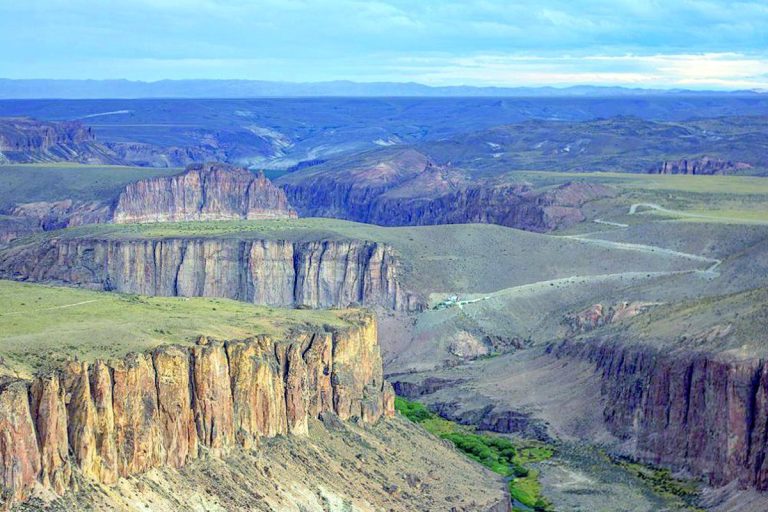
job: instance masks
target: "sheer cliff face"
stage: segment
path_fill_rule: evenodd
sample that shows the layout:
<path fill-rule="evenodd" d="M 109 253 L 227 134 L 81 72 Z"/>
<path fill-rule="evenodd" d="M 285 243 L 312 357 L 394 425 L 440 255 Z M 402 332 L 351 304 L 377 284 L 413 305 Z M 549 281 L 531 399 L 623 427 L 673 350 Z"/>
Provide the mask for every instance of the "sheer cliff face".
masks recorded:
<path fill-rule="evenodd" d="M 3 491 L 0 501 L 6 508 L 28 498 L 34 487 L 39 485 L 59 494 L 75 489 L 75 473 L 105 485 L 158 467 L 180 467 L 202 455 L 221 456 L 236 448 L 256 449 L 260 438 L 281 435 L 307 435 L 307 418 L 335 412 L 343 421 L 355 417 L 368 424 L 394 414 L 394 393 L 383 377 L 374 317 L 362 315 L 353 326 L 334 331 L 297 334 L 294 340 L 280 343 L 263 336 L 243 341 L 219 342 L 202 338 L 195 347 L 165 346 L 149 354 L 132 354 L 118 361 L 74 362 L 32 381 L 9 380 L 0 384 L 0 482 Z"/>
<path fill-rule="evenodd" d="M 649 173 L 656 174 L 690 174 L 705 175 L 728 174 L 740 171 L 744 171 L 752 168 L 753 166 L 744 162 L 737 162 L 715 158 L 705 157 L 698 158 L 684 159 L 673 161 L 663 161 L 649 170 Z"/>
<path fill-rule="evenodd" d="M 602 393 L 605 398 L 604 420 L 610 431 L 624 442 L 623 446 L 629 454 L 647 462 L 685 471 L 714 485 L 722 485 L 735 480 L 744 486 L 768 491 L 768 365 L 762 360 L 754 359 L 740 360 L 704 353 L 687 353 L 671 355 L 650 348 L 628 347 L 609 341 L 595 340 L 589 343 L 567 342 L 552 350 L 557 357 L 585 359 L 593 363 L 602 383 Z"/>
<path fill-rule="evenodd" d="M 181 221 L 287 218 L 296 216 L 282 191 L 274 186 L 263 174 L 255 175 L 246 170 L 222 164 L 196 164 L 188 167 L 185 173 L 177 176 L 148 179 L 127 186 L 118 199 L 113 216 L 114 223 L 160 222 Z"/>
<path fill-rule="evenodd" d="M 404 290 L 400 282 L 399 261 L 389 246 L 373 242 L 355 241 L 333 241 L 299 242 L 260 240 L 185 239 L 118 241 L 78 239 L 68 240 L 52 239 L 40 244 L 17 247 L 0 254 L 0 277 L 69 283 L 97 289 L 149 295 L 221 297 L 274 306 L 342 307 L 357 304 L 400 310 L 420 309 L 422 303 L 416 296 Z"/>

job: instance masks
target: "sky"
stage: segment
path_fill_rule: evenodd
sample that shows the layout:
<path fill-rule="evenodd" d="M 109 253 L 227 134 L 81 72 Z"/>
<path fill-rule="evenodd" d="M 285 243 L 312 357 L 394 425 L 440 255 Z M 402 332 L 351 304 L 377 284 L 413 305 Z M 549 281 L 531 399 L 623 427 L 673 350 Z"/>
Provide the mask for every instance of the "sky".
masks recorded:
<path fill-rule="evenodd" d="M 333 80 L 417 82 L 429 85 L 564 86 L 584 84 L 655 88 L 720 89 L 768 89 L 768 0 L 540 0 L 523 2 L 510 0 L 65 0 L 0 0 L 0 78 L 121 79 L 143 80 L 211 78 L 312 82 Z"/>

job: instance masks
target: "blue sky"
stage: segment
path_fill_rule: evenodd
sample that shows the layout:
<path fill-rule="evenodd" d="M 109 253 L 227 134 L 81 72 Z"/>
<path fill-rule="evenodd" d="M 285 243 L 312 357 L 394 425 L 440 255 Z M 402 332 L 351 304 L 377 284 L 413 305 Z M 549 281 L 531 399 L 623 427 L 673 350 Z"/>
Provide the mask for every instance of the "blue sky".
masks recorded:
<path fill-rule="evenodd" d="M 295 81 L 353 80 L 358 81 L 413 81 L 434 85 L 501 85 L 506 86 L 598 84 L 639 87 L 732 88 L 768 88 L 768 0 L 721 1 L 709 0 L 540 0 L 529 2 L 493 0 L 337 0 L 0 0 L 0 44 L 5 51 L 0 63 L 0 78 L 122 78 L 145 80 L 192 78 L 228 78 Z"/>

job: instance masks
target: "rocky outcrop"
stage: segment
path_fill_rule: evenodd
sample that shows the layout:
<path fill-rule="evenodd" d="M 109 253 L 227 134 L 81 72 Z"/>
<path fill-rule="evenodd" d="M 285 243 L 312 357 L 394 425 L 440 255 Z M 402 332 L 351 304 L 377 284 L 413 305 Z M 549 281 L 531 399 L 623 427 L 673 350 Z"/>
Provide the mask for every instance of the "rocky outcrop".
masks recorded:
<path fill-rule="evenodd" d="M 715 158 L 705 157 L 686 159 L 671 161 L 663 161 L 648 171 L 652 174 L 680 174 L 703 175 L 710 175 L 731 174 L 735 172 L 751 169 L 753 165 L 743 162 L 737 162 Z"/>
<path fill-rule="evenodd" d="M 259 438 L 286 434 L 307 435 L 308 418 L 333 413 L 343 420 L 356 419 L 370 425 L 384 415 L 394 416 L 394 396 L 391 386 L 383 380 L 374 316 L 361 313 L 349 318 L 351 326 L 327 332 L 296 333 L 295 339 L 283 342 L 264 336 L 246 340 L 223 342 L 201 338 L 195 347 L 164 346 L 149 354 L 131 354 L 120 360 L 70 363 L 58 370 L 36 378 L 31 382 L 10 379 L 0 384 L 0 464 L 1 504 L 7 507 L 27 499 L 37 485 L 59 494 L 75 489 L 75 474 L 105 485 L 159 467 L 181 467 L 202 455 L 221 456 L 237 448 L 258 449 Z"/>
<path fill-rule="evenodd" d="M 5 215 L 0 215 L 0 243 L 6 243 L 27 234 L 90 224 L 215 220 L 235 220 L 293 218 L 297 215 L 287 202 L 284 192 L 276 187 L 261 173 L 257 175 L 244 169 L 221 164 L 196 164 L 188 167 L 187 171 L 179 175 L 153 178 L 127 185 L 116 199 L 109 199 L 86 201 L 67 199 L 16 204 L 4 210 Z"/>
<path fill-rule="evenodd" d="M 176 176 L 151 178 L 128 185 L 118 198 L 113 215 L 113 222 L 120 223 L 256 219 L 296 217 L 296 213 L 289 205 L 283 192 L 277 188 L 261 173 L 256 175 L 244 169 L 222 164 L 191 164 L 184 173 Z"/>
<path fill-rule="evenodd" d="M 375 305 L 398 310 L 421 309 L 422 301 L 401 287 L 398 257 L 388 245 L 365 241 L 335 241 L 293 242 L 277 240 L 183 239 L 138 240 L 50 239 L 39 244 L 15 246 L 0 254 L 0 275 L 4 278 L 65 283 L 103 290 L 149 295 L 221 297 L 274 306 L 343 307 L 354 304 Z"/>
<path fill-rule="evenodd" d="M 31 222 L 38 230 L 47 231 L 89 224 L 98 224 L 109 222 L 111 218 L 111 208 L 107 205 L 97 201 L 74 201 L 68 198 L 67 200 L 48 202 L 36 202 L 19 204 L 9 210 L 9 215 Z"/>
<path fill-rule="evenodd" d="M 212 130 L 203 128 L 183 130 L 183 145 L 157 145 L 155 134 L 134 140 L 98 138 L 92 129 L 79 121 L 44 121 L 30 118 L 9 117 L 0 119 L 0 163 L 74 162 L 92 164 L 108 164 L 150 167 L 181 167 L 197 162 L 209 161 L 243 163 L 281 156 L 285 148 L 293 144 L 286 136 L 272 130 L 251 126 Z"/>
<path fill-rule="evenodd" d="M 562 322 L 567 326 L 570 335 L 588 332 L 599 327 L 624 320 L 629 319 L 646 312 L 656 304 L 644 302 L 623 302 L 609 307 L 602 304 L 595 304 L 579 312 L 567 314 Z"/>
<path fill-rule="evenodd" d="M 405 149 L 381 154 L 376 152 L 351 163 L 337 163 L 288 174 L 276 181 L 285 191 L 290 201 L 302 216 L 332 217 L 387 226 L 468 223 L 489 223 L 542 232 L 584 221 L 580 207 L 589 201 L 614 195 L 615 191 L 606 186 L 584 183 L 568 183 L 552 189 L 537 189 L 526 183 L 509 181 L 504 179 L 471 181 L 461 172 L 448 166 L 438 166 L 424 155 L 414 150 Z"/>
<path fill-rule="evenodd" d="M 122 163 L 118 157 L 107 147 L 97 142 L 91 129 L 76 121 L 49 122 L 25 118 L 0 118 L 0 163 L 25 163 L 70 161 L 93 164 L 113 164 Z"/>
<path fill-rule="evenodd" d="M 664 352 L 644 346 L 624 346 L 609 339 L 595 339 L 588 342 L 566 342 L 551 348 L 551 353 L 562 359 L 575 358 L 592 362 L 601 381 L 604 400 L 603 419 L 610 431 L 623 442 L 621 449 L 629 455 L 650 463 L 683 471 L 717 486 L 736 481 L 743 486 L 768 491 L 768 365 L 762 359 L 741 359 L 701 352 Z"/>
<path fill-rule="evenodd" d="M 0 215 L 0 246 L 3 246 L 17 239 L 36 232 L 40 230 L 38 222 L 36 220 L 21 218 L 17 218 L 12 216 Z"/>

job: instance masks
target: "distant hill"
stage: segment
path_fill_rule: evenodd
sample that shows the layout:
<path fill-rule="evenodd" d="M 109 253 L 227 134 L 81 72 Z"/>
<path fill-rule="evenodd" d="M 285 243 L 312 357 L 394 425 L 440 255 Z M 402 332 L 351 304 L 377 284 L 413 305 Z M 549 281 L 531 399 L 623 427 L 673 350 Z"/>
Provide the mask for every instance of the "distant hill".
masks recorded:
<path fill-rule="evenodd" d="M 165 80 L 150 82 L 123 80 L 0 79 L 0 99 L 29 99 L 50 98 L 83 99 L 114 98 L 248 98 L 273 97 L 538 97 L 622 97 L 684 95 L 760 95 L 760 92 L 751 90 L 726 92 L 673 89 L 647 89 L 582 85 L 561 88 L 549 87 L 512 87 L 430 86 L 418 83 L 337 81 L 302 83 L 247 80 Z"/>
<path fill-rule="evenodd" d="M 457 135 L 439 140 L 421 141 L 416 147 L 440 164 L 464 168 L 475 174 L 495 174 L 524 169 L 580 172 L 587 171 L 608 171 L 675 174 L 741 174 L 764 175 L 768 172 L 768 116 L 735 116 L 677 122 L 655 122 L 632 116 L 618 116 L 581 122 L 541 120 L 533 120 Z"/>

